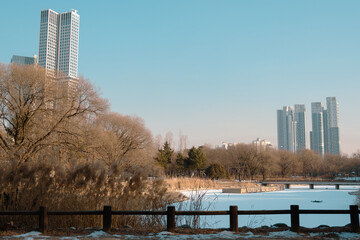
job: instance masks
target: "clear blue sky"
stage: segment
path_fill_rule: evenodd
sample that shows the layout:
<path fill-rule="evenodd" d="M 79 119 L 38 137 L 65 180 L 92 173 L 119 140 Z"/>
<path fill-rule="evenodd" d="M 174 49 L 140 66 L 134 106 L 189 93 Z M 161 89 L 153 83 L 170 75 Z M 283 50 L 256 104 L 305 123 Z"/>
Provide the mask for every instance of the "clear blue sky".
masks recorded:
<path fill-rule="evenodd" d="M 359 29 L 360 15 L 360 1 L 304 0 L 299 1 L 277 0 L 187 0 L 175 1 L 171 0 L 88 1 L 83 0 L 71 1 L 14 1 L 1 1 L 0 14 L 0 62 L 9 63 L 13 54 L 31 56 L 38 53 L 40 11 L 49 8 L 61 12 L 77 9 L 80 16 L 79 72 L 100 88 L 105 98 L 109 99 L 113 111 L 142 117 L 154 136 L 172 131 L 176 141 L 179 131 L 188 136 L 188 145 L 219 144 L 223 141 L 248 143 L 258 137 L 267 139 L 277 146 L 276 111 L 286 105 L 306 104 L 308 117 L 307 130 L 311 130 L 310 113 L 310 102 L 320 101 L 324 104 L 327 96 L 336 96 L 339 103 L 341 147 L 343 152 L 350 154 L 360 149 L 360 112 L 359 108 L 360 74 L 360 33 Z"/>

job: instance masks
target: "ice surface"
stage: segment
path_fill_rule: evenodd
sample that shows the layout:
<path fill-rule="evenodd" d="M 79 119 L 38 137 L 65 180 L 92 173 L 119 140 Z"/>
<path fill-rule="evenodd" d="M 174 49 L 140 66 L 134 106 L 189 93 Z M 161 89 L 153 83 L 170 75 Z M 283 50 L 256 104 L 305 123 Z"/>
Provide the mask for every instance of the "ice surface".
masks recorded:
<path fill-rule="evenodd" d="M 336 190 L 334 186 L 317 186 L 313 189 L 309 189 L 309 186 L 297 186 L 295 185 L 291 188 L 283 191 L 243 194 L 224 194 L 219 190 L 207 191 L 202 201 L 203 210 L 228 210 L 230 205 L 237 205 L 239 210 L 282 210 L 289 209 L 291 205 L 299 205 L 299 209 L 349 209 L 349 205 L 356 204 L 356 196 L 348 194 L 351 192 L 359 190 L 359 186 L 340 186 L 340 190 Z M 344 226 L 351 222 L 348 214 L 328 215 L 319 215 L 302 214 L 300 217 L 300 225 L 306 227 L 316 227 L 320 225 L 339 226 Z M 245 226 L 253 228 L 263 226 L 270 226 L 277 223 L 284 223 L 290 226 L 290 214 L 285 215 L 265 215 L 239 216 L 239 226 Z M 221 228 L 229 227 L 229 216 L 201 216 L 202 227 Z M 182 205 L 182 210 L 186 210 L 186 207 L 189 207 L 189 201 L 185 201 Z M 200 192 L 194 192 L 188 191 L 183 193 L 189 196 Z M 320 203 L 311 202 L 315 200 L 323 202 Z"/>

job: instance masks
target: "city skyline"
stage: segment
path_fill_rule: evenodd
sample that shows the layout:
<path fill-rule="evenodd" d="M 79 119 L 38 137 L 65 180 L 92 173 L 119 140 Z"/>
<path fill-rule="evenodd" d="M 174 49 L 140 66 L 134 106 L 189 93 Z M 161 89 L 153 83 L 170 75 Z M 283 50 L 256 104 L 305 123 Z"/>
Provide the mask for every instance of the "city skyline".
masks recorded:
<path fill-rule="evenodd" d="M 331 154 L 336 155 L 340 154 L 340 143 L 338 103 L 335 97 L 326 97 L 326 110 L 321 102 L 311 102 L 311 121 L 312 127 L 309 133 L 309 139 L 307 139 L 306 108 L 304 104 L 295 104 L 293 109 L 291 106 L 285 106 L 277 111 L 278 150 L 287 150 L 291 152 L 296 152 L 305 149 L 310 149 L 322 156 L 326 154 Z M 310 146 L 306 147 L 309 140 Z"/>
<path fill-rule="evenodd" d="M 195 3 L 188 1 L 174 3 L 163 1 L 148 2 L 140 1 L 106 2 L 102 4 L 89 4 L 85 1 L 65 1 L 59 2 L 38 1 L 30 4 L 22 1 L 7 2 L 3 4 L 4 13 L 0 17 L 3 33 L 0 49 L 0 62 L 9 63 L 13 55 L 30 56 L 37 54 L 39 46 L 39 12 L 44 9 L 52 9 L 62 13 L 76 8 L 82 16 L 79 63 L 79 75 L 83 74 L 99 87 L 112 106 L 112 110 L 120 113 L 141 116 L 154 136 L 172 131 L 175 141 L 180 131 L 188 137 L 188 146 L 208 143 L 215 145 L 223 141 L 249 143 L 259 137 L 276 144 L 276 123 L 274 111 L 285 102 L 305 104 L 306 109 L 310 109 L 310 100 L 320 101 L 328 96 L 336 96 L 341 105 L 339 124 L 341 139 L 341 152 L 349 154 L 358 152 L 360 139 L 359 114 L 355 111 L 360 72 L 357 65 L 360 60 L 359 35 L 355 24 L 360 18 L 355 9 L 360 8 L 360 3 L 353 1 L 342 3 L 334 1 L 317 1 L 311 5 L 298 1 L 289 2 L 237 1 L 199 1 Z M 307 114 L 307 129 L 311 129 L 310 114 Z M 16 10 L 22 18 L 13 18 L 11 14 Z M 104 12 L 103 17 L 97 17 L 100 11 Z"/>

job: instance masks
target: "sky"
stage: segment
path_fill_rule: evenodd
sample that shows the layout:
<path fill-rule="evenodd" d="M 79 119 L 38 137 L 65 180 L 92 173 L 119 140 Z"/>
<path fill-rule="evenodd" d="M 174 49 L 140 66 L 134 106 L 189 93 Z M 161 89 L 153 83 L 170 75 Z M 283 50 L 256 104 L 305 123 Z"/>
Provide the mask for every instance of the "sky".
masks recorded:
<path fill-rule="evenodd" d="M 311 102 L 321 102 L 326 106 L 326 97 L 335 96 L 339 104 L 339 119 L 341 150 L 344 154 L 351 154 L 360 150 L 360 112 L 359 108 L 360 74 L 360 33 L 359 29 L 360 15 L 360 1 L 354 0 L 206 0 L 153 0 L 91 1 L 87 0 L 37 1 L 1 1 L 0 14 L 0 62 L 9 63 L 12 55 L 31 56 L 38 53 L 40 18 L 40 11 L 51 8 L 58 13 L 77 9 L 80 17 L 79 64 L 78 72 L 99 88 L 103 97 L 109 100 L 112 111 L 127 115 L 136 115 L 142 118 L 154 136 L 161 134 L 164 138 L 167 132 L 172 132 L 176 146 L 180 132 L 188 138 L 187 146 L 208 144 L 219 145 L 223 142 L 249 143 L 257 138 L 269 140 L 273 145 L 277 146 L 277 133 L 276 110 L 288 105 L 305 104 L 307 117 L 307 143 L 309 148 L 309 132 L 311 128 Z"/>

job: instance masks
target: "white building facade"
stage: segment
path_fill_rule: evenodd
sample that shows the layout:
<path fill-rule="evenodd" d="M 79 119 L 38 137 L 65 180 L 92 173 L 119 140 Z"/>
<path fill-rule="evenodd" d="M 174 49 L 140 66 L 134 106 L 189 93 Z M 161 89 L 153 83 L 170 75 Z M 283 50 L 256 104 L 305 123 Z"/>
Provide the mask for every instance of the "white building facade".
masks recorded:
<path fill-rule="evenodd" d="M 58 13 L 50 9 L 41 11 L 40 27 L 39 50 L 39 65 L 45 68 L 48 75 L 57 78 L 68 78 L 77 79 L 78 63 L 79 33 L 79 24 L 80 18 L 76 10 L 73 10 L 69 12 Z"/>

